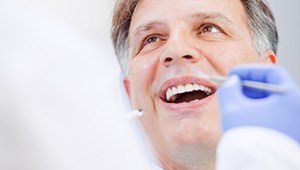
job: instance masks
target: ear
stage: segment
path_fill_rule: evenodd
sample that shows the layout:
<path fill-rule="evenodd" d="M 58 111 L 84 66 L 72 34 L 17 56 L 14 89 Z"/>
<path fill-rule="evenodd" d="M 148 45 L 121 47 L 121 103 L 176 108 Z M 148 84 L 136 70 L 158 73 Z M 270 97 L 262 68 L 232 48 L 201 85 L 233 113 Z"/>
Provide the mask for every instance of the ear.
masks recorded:
<path fill-rule="evenodd" d="M 277 60 L 276 62 L 276 56 L 274 52 L 270 50 L 268 50 L 263 54 L 261 55 L 263 56 L 260 56 L 262 62 L 265 63 L 269 63 L 276 64 Z"/>
<path fill-rule="evenodd" d="M 123 84 L 127 95 L 129 99 L 130 101 L 131 99 L 131 91 L 130 87 L 131 89 L 129 77 L 128 76 L 124 76 L 123 80 Z"/>

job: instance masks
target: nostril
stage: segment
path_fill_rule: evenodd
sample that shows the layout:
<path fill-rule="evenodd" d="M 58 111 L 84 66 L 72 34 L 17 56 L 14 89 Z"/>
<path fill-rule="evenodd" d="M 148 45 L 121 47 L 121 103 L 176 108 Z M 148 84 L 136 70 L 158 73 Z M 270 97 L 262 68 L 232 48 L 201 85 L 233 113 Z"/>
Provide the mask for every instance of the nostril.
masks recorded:
<path fill-rule="evenodd" d="M 173 59 L 171 57 L 167 57 L 166 59 L 165 57 L 165 62 L 171 62 Z"/>
<path fill-rule="evenodd" d="M 185 55 L 181 58 L 187 59 L 191 59 L 194 58 L 190 55 Z"/>

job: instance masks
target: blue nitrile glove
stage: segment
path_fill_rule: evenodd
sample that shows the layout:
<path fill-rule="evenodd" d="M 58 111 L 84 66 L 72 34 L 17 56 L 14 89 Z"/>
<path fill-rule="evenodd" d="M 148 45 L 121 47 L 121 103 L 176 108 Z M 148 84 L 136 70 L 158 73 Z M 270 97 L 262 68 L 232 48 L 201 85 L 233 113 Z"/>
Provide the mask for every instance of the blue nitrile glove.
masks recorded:
<path fill-rule="evenodd" d="M 252 64 L 254 65 L 246 65 L 233 68 L 229 73 L 229 79 L 219 88 L 217 92 L 219 99 L 219 103 L 221 114 L 221 123 L 224 132 L 232 128 L 243 126 L 257 126 L 269 128 L 282 132 L 298 141 L 300 144 L 300 91 L 294 82 L 285 70 L 278 66 L 274 65 Z M 245 87 L 241 85 L 241 80 L 250 80 L 280 85 L 286 88 L 286 92 L 281 94 L 277 93 L 268 92 L 251 88 Z"/>

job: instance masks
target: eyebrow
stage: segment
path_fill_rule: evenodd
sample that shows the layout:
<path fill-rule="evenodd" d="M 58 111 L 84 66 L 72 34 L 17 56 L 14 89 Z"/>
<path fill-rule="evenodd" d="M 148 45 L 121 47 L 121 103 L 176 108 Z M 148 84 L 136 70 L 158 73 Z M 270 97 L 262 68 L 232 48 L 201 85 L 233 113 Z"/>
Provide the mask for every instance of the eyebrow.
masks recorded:
<path fill-rule="evenodd" d="M 229 26 L 230 27 L 234 22 L 230 19 L 224 15 L 220 13 L 216 12 L 198 12 L 189 16 L 188 19 L 195 19 L 200 21 L 204 21 L 208 20 L 213 21 L 220 21 Z M 143 24 L 137 27 L 133 32 L 132 38 L 132 42 L 135 42 L 138 37 L 145 32 L 146 32 L 153 29 L 158 29 L 156 28 L 165 25 L 165 23 L 160 21 L 149 21 L 151 22 L 146 22 Z"/>
<path fill-rule="evenodd" d="M 137 43 L 138 40 L 140 36 L 146 33 L 144 32 L 148 32 L 148 31 L 156 28 L 163 25 L 165 23 L 158 21 L 149 21 L 151 22 L 146 22 L 143 24 L 137 27 L 133 32 L 132 36 L 129 35 L 129 42 L 128 40 L 129 44 L 129 49 L 134 50 L 134 49 L 138 47 L 135 47 L 132 49 L 130 49 L 134 46 L 131 45 Z"/>
<path fill-rule="evenodd" d="M 153 29 L 163 25 L 165 24 L 162 22 L 156 21 L 152 21 L 150 22 L 146 22 L 146 23 L 139 26 L 134 30 L 133 35 L 133 40 L 137 38 L 135 37 L 137 37 L 144 32 L 146 32 Z"/>
<path fill-rule="evenodd" d="M 190 18 L 199 20 L 203 21 L 208 20 L 212 20 L 221 21 L 226 24 L 230 25 L 234 23 L 233 21 L 224 15 L 220 13 L 216 12 L 206 13 L 208 12 L 202 13 L 204 12 L 197 12 L 199 13 L 195 13 L 190 16 Z"/>
<path fill-rule="evenodd" d="M 208 12 L 198 12 L 191 15 L 188 18 L 200 20 L 220 20 L 227 24 L 232 24 L 233 22 L 233 21 L 224 15 L 220 13 L 216 12 L 206 13 Z M 145 32 L 157 27 L 163 25 L 163 22 L 156 21 L 152 21 L 150 22 L 146 22 L 146 23 L 141 25 L 137 27 L 133 33 L 133 35 L 138 34 L 142 33 L 140 32 Z"/>
<path fill-rule="evenodd" d="M 237 37 L 238 35 L 237 31 L 235 30 L 237 29 L 236 26 L 235 22 L 233 20 L 222 14 L 217 12 L 198 12 L 193 14 L 188 17 L 192 20 L 197 20 L 203 22 L 216 22 L 220 24 L 221 24 L 222 28 L 225 28 L 226 26 L 227 30 L 232 34 L 230 35 Z"/>

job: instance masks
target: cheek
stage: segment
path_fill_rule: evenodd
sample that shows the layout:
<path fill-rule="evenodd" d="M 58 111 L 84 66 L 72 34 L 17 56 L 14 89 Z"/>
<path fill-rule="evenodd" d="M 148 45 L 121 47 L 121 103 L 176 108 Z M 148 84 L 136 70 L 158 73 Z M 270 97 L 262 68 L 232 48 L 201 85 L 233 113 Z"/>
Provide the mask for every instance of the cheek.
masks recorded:
<path fill-rule="evenodd" d="M 130 69 L 129 73 L 132 77 L 131 81 L 133 90 L 133 92 L 137 98 L 137 100 L 141 101 L 145 100 L 144 97 L 149 95 L 150 91 L 151 83 L 152 83 L 155 76 L 158 61 L 157 57 L 149 56 L 136 56 L 135 58 L 130 61 Z"/>
<path fill-rule="evenodd" d="M 257 62 L 258 58 L 258 55 L 251 45 L 251 47 L 244 45 L 241 43 L 232 43 L 228 44 L 223 44 L 212 46 L 206 47 L 208 59 L 209 61 L 221 75 L 226 75 L 230 68 L 231 68 L 237 65 Z"/>

